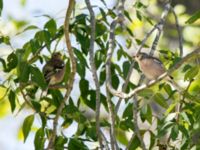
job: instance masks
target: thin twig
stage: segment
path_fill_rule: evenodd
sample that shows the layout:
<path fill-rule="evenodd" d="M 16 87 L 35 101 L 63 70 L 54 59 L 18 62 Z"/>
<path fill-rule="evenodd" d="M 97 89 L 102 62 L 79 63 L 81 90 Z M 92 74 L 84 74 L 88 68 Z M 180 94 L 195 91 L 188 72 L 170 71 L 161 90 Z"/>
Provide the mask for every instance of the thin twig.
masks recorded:
<path fill-rule="evenodd" d="M 122 26 L 123 26 L 124 16 L 124 6 L 125 0 L 120 0 L 118 9 L 119 13 L 117 19 L 113 20 L 111 24 L 110 30 L 109 43 L 109 48 L 107 53 L 106 64 L 106 83 L 107 87 L 110 86 L 112 87 L 111 82 L 111 72 L 110 68 L 111 64 L 111 60 L 114 49 L 115 35 L 114 33 L 116 25 L 119 24 Z M 110 128 L 111 134 L 110 133 L 111 141 L 111 146 L 112 150 L 117 150 L 119 149 L 118 146 L 116 139 L 115 132 L 115 117 L 114 113 L 115 111 L 113 109 L 110 94 L 108 90 L 107 88 L 107 91 L 107 98 L 110 115 L 111 123 L 111 130 Z"/>
<path fill-rule="evenodd" d="M 159 41 L 161 34 L 163 30 L 164 23 L 171 7 L 171 0 L 169 0 L 166 4 L 163 12 L 161 16 L 160 22 L 158 24 L 157 29 L 157 33 L 155 38 L 152 44 L 152 46 L 149 54 L 152 55 L 153 55 L 155 51 Z"/>
<path fill-rule="evenodd" d="M 125 92 L 127 90 L 128 84 L 130 80 L 131 74 L 132 76 L 132 71 L 135 64 L 135 61 L 131 63 L 128 74 L 122 87 L 122 92 Z M 122 99 L 123 98 L 119 98 L 115 108 L 115 110 L 116 116 L 119 109 Z"/>
<path fill-rule="evenodd" d="M 174 16 L 176 24 L 177 31 L 179 40 L 179 43 L 180 57 L 184 56 L 183 55 L 183 39 L 181 30 L 178 19 L 177 15 L 173 8 L 171 8 L 171 10 Z"/>
<path fill-rule="evenodd" d="M 143 85 L 139 86 L 130 92 L 128 94 L 121 91 L 118 91 L 113 88 L 111 84 L 108 84 L 112 82 L 111 81 L 107 81 L 107 86 L 109 91 L 114 95 L 123 99 L 129 98 L 133 96 L 136 93 L 140 91 L 150 87 L 158 82 L 164 78 L 169 75 L 176 70 L 184 63 L 186 62 L 193 57 L 194 57 L 198 56 L 200 52 L 200 48 L 197 48 L 197 49 L 187 55 L 180 60 L 170 69 L 158 77 L 157 79 L 149 81 L 148 83 Z M 106 79 L 109 80 L 109 78 Z"/>
<path fill-rule="evenodd" d="M 115 117 L 112 104 L 111 97 L 109 92 L 107 88 L 106 93 L 107 91 L 107 99 L 109 112 L 109 116 L 111 124 L 110 131 L 110 136 L 111 150 L 117 150 L 118 148 L 117 142 L 116 141 L 115 126 Z"/>
<path fill-rule="evenodd" d="M 76 72 L 76 61 L 74 55 L 73 48 L 72 48 L 70 39 L 69 34 L 69 22 L 71 14 L 75 4 L 75 2 L 74 0 L 70 0 L 68 6 L 68 7 L 65 18 L 64 25 L 64 31 L 66 43 L 69 55 L 69 56 L 71 63 L 71 71 L 69 79 L 67 82 L 66 86 L 66 90 L 67 90 L 63 100 L 57 110 L 56 115 L 53 122 L 53 130 L 50 138 L 49 141 L 47 149 L 50 150 L 53 148 L 54 148 L 57 131 L 57 128 L 59 116 L 60 116 L 65 105 L 65 103 L 68 99 L 70 96 L 70 95 L 73 85 Z"/>
<path fill-rule="evenodd" d="M 133 98 L 133 115 L 134 129 L 135 133 L 137 136 L 140 142 L 141 146 L 143 150 L 146 150 L 146 148 L 142 137 L 140 133 L 140 131 L 138 125 L 138 115 L 137 117 L 138 111 L 138 99 L 136 93 Z M 133 133 L 132 137 L 135 136 Z"/>
<path fill-rule="evenodd" d="M 96 118 L 96 132 L 98 139 L 100 147 L 101 150 L 103 150 L 103 147 L 101 135 L 102 134 L 104 133 L 100 133 L 100 85 L 98 79 L 97 72 L 94 60 L 94 48 L 95 36 L 96 24 L 95 15 L 91 5 L 90 0 L 85 0 L 86 4 L 90 14 L 90 20 L 91 32 L 89 52 L 90 59 L 89 57 L 91 68 L 91 69 L 96 88 Z"/>

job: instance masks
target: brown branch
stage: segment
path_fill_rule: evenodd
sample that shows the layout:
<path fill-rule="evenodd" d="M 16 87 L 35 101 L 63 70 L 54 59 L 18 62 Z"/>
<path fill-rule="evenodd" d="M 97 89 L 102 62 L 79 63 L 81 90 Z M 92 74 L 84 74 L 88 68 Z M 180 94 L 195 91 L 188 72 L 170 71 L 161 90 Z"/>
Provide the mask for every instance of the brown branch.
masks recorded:
<path fill-rule="evenodd" d="M 174 16 L 176 24 L 177 31 L 179 40 L 179 43 L 180 57 L 184 56 L 183 55 L 183 39 L 181 29 L 179 23 L 178 18 L 176 14 L 176 13 L 172 7 L 171 10 Z"/>
<path fill-rule="evenodd" d="M 138 99 L 136 94 L 135 93 L 133 100 L 133 116 L 134 128 L 135 134 L 133 133 L 132 137 L 136 136 L 134 135 L 136 134 L 140 142 L 141 146 L 143 150 L 147 150 L 146 149 L 142 136 L 141 137 L 140 131 L 138 125 L 138 115 L 137 117 L 138 111 Z"/>
<path fill-rule="evenodd" d="M 113 88 L 112 89 L 112 85 L 108 85 L 109 81 L 107 81 L 107 86 L 109 91 L 114 95 L 123 99 L 130 98 L 135 94 L 140 91 L 150 87 L 157 83 L 168 75 L 169 75 L 176 70 L 184 63 L 186 62 L 193 57 L 198 56 L 200 52 L 200 48 L 197 48 L 197 49 L 190 53 L 184 57 L 179 61 L 170 69 L 166 72 L 159 76 L 157 79 L 153 80 L 152 80 L 146 84 L 144 84 L 140 86 L 139 86 L 130 92 L 128 94 L 120 91 L 118 91 Z"/>
<path fill-rule="evenodd" d="M 100 85 L 98 79 L 97 72 L 94 60 L 94 48 L 95 36 L 96 24 L 95 15 L 91 5 L 90 0 L 85 0 L 85 2 L 89 11 L 90 15 L 90 20 L 91 32 L 89 52 L 89 57 L 91 68 L 92 73 L 94 82 L 95 82 L 96 90 L 96 118 L 96 132 L 98 139 L 100 147 L 101 150 L 103 150 L 103 146 L 101 134 L 103 134 L 104 133 L 100 132 Z"/>
<path fill-rule="evenodd" d="M 66 43 L 68 50 L 69 56 L 71 63 L 72 67 L 70 68 L 72 69 L 70 75 L 69 80 L 67 82 L 66 86 L 66 90 L 67 90 L 63 100 L 57 110 L 56 115 L 53 122 L 53 130 L 51 135 L 49 141 L 47 149 L 50 150 L 54 148 L 57 131 L 57 128 L 59 116 L 60 116 L 65 105 L 65 103 L 68 99 L 70 96 L 70 95 L 73 85 L 76 72 L 76 61 L 74 55 L 73 48 L 72 48 L 70 39 L 69 34 L 69 23 L 70 17 L 74 7 L 75 3 L 75 1 L 74 0 L 70 0 L 68 6 L 68 7 L 65 18 L 64 25 L 64 31 L 66 42 Z"/>

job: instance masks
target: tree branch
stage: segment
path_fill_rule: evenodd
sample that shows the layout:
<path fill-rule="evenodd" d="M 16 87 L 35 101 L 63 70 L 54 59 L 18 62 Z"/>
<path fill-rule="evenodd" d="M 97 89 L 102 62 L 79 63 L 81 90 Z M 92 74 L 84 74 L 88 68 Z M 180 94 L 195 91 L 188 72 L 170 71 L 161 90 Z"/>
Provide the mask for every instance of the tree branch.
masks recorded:
<path fill-rule="evenodd" d="M 152 44 L 152 46 L 149 54 L 152 55 L 153 55 L 155 51 L 158 44 L 158 42 L 160 38 L 161 34 L 163 30 L 164 23 L 166 19 L 166 17 L 168 14 L 171 7 L 171 0 L 169 0 L 166 4 L 163 12 L 161 16 L 160 22 L 158 24 L 157 29 L 157 33 L 155 38 Z"/>
<path fill-rule="evenodd" d="M 176 14 L 176 13 L 172 7 L 171 10 L 174 16 L 176 24 L 177 31 L 178 33 L 179 43 L 180 57 L 184 56 L 183 55 L 183 39 L 181 29 L 179 23 L 178 18 Z"/>
<path fill-rule="evenodd" d="M 64 24 L 64 31 L 66 42 L 66 43 L 68 50 L 69 56 L 71 63 L 71 71 L 69 79 L 67 82 L 66 86 L 66 90 L 67 90 L 65 94 L 64 98 L 57 110 L 56 115 L 53 122 L 53 130 L 51 136 L 49 140 L 49 143 L 47 149 L 50 150 L 53 148 L 54 148 L 56 136 L 57 130 L 58 121 L 59 117 L 61 114 L 66 102 L 70 96 L 71 91 L 72 89 L 75 76 L 76 72 L 76 61 L 74 55 L 73 48 L 72 48 L 70 39 L 69 34 L 69 23 L 70 17 L 74 7 L 75 3 L 75 1 L 74 0 L 70 0 L 68 6 L 68 8 L 66 14 Z"/>
<path fill-rule="evenodd" d="M 90 20 L 91 32 L 89 52 L 89 57 L 91 68 L 92 73 L 94 82 L 95 82 L 96 90 L 96 112 L 95 116 L 96 120 L 96 132 L 98 139 L 100 147 L 101 150 L 103 150 L 103 146 L 101 134 L 103 134 L 104 133 L 100 132 L 100 85 L 98 79 L 97 72 L 94 60 L 94 48 L 95 36 L 96 24 L 95 15 L 91 5 L 90 0 L 85 0 L 85 2 L 89 11 L 90 15 Z"/>

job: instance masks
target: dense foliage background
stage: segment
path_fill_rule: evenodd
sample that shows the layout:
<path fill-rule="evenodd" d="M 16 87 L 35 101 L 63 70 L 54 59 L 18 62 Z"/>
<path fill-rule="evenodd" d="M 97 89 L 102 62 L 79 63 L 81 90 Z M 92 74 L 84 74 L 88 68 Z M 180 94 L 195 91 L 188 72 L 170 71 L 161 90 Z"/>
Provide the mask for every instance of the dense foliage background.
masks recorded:
<path fill-rule="evenodd" d="M 30 134 L 34 133 L 34 149 L 40 150 L 53 148 L 57 150 L 67 149 L 71 150 L 84 149 L 155 149 L 200 149 L 200 132 L 199 113 L 200 107 L 199 51 L 200 27 L 199 29 L 200 8 L 198 0 L 185 1 L 141 0 L 136 1 L 126 0 L 108 2 L 101 0 L 95 2 L 87 0 L 74 2 L 74 0 L 66 1 L 66 16 L 61 16 L 61 19 L 47 14 L 41 14 L 45 19 L 40 22 L 40 26 L 33 24 L 28 20 L 19 20 L 9 16 L 6 21 L 14 25 L 14 31 L 5 31 L 5 24 L 2 25 L 0 41 L 2 54 L 0 60 L 1 73 L 0 100 L 0 115 L 5 118 L 7 107 L 13 113 L 13 117 L 24 112 L 28 112 L 19 130 L 23 135 L 23 139 L 25 143 Z M 153 84 L 144 86 L 147 82 L 143 77 L 141 78 L 142 73 L 132 57 L 140 48 L 144 52 L 153 54 L 160 58 L 167 69 L 177 69 L 170 73 L 183 90 L 179 91 L 164 81 L 157 81 Z M 42 73 L 42 68 L 54 52 L 61 52 L 66 65 L 66 73 L 63 82 L 49 88 Z M 5 1 L 0 0 L 0 10 L 3 21 L 4 18 L 4 7 Z M 29 0 L 20 0 L 21 6 L 25 8 Z M 21 44 L 20 39 L 26 38 L 26 42 Z M 48 91 L 42 94 L 48 86 Z M 142 85 L 142 89 L 137 91 Z"/>

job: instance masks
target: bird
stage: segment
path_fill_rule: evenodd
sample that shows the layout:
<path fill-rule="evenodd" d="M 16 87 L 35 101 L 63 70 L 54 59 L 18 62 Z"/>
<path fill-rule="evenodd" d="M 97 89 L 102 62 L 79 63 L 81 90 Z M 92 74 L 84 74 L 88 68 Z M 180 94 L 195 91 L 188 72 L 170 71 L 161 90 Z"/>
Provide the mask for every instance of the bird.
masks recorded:
<path fill-rule="evenodd" d="M 59 83 L 63 80 L 65 73 L 66 67 L 64 61 L 63 62 L 61 53 L 57 52 L 55 52 L 54 54 L 53 52 L 51 59 L 48 61 L 47 62 L 44 66 L 42 70 L 45 79 L 49 86 L 50 85 L 54 85 Z"/>
<path fill-rule="evenodd" d="M 140 69 L 147 79 L 151 80 L 155 80 L 156 79 L 161 75 L 166 72 L 166 70 L 163 64 L 158 58 L 151 56 L 146 53 L 142 52 L 140 52 L 134 56 L 135 59 L 138 64 Z M 182 91 L 182 88 L 174 81 L 172 76 L 168 75 L 165 79 L 175 87 L 178 91 Z"/>

